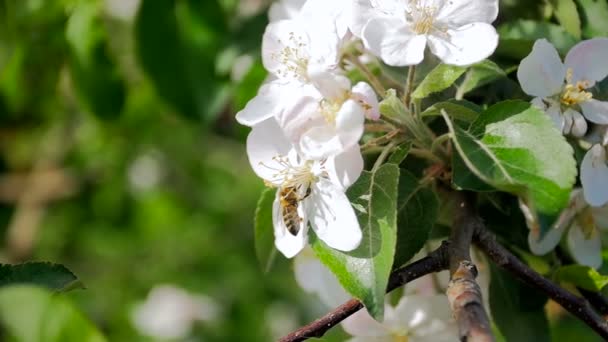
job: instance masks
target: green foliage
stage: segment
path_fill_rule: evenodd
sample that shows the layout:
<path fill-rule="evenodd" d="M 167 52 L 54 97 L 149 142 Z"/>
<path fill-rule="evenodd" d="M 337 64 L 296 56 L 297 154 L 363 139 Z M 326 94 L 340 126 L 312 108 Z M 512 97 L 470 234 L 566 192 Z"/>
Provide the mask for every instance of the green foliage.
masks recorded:
<path fill-rule="evenodd" d="M 551 0 L 551 3 L 554 7 L 555 16 L 559 22 L 564 28 L 568 32 L 578 39 L 582 38 L 581 37 L 581 22 L 577 10 L 576 4 L 574 0 Z"/>
<path fill-rule="evenodd" d="M 583 22 L 583 35 L 588 38 L 595 37 L 608 36 L 608 23 L 605 19 L 608 15 L 608 2 L 601 0 L 577 0 L 581 10 L 581 15 Z"/>
<path fill-rule="evenodd" d="M 577 172 L 572 149 L 546 115 L 530 105 L 519 102 L 506 102 L 495 105 L 482 114 L 477 121 L 472 124 L 470 130 L 466 131 L 452 123 L 448 116 L 444 115 L 451 132 L 455 147 L 463 161 L 475 176 L 498 189 L 523 196 L 540 213 L 551 215 L 556 213 L 566 206 Z M 480 131 L 485 125 L 485 132 Z"/>
<path fill-rule="evenodd" d="M 423 112 L 421 114 L 422 117 L 433 116 L 441 116 L 442 110 L 444 110 L 449 116 L 455 120 L 461 121 L 466 123 L 470 123 L 474 121 L 478 116 L 482 109 L 474 104 L 467 101 L 448 100 L 448 101 L 436 103 L 429 107 Z"/>
<path fill-rule="evenodd" d="M 135 28 L 135 33 L 138 55 L 142 66 L 155 85 L 160 95 L 184 115 L 191 118 L 209 120 L 215 116 L 221 108 L 222 98 L 218 96 L 222 90 L 222 85 L 215 75 L 214 58 L 220 50 L 222 40 L 226 35 L 226 25 L 221 8 L 216 0 L 201 0 L 173 1 L 143 1 L 138 12 Z"/>
<path fill-rule="evenodd" d="M 397 244 L 397 249 L 394 260 L 393 268 L 397 268 L 404 265 L 408 261 L 421 249 L 428 240 L 431 231 L 434 225 L 438 215 L 439 203 L 435 193 L 407 170 L 401 169 L 400 172 L 398 191 L 397 216 L 398 229 Z"/>
<path fill-rule="evenodd" d="M 464 95 L 473 90 L 505 77 L 507 76 L 503 69 L 495 63 L 489 60 L 485 60 L 469 67 L 462 82 L 459 87 L 458 92 Z"/>
<path fill-rule="evenodd" d="M 417 99 L 422 99 L 427 97 L 431 94 L 442 91 L 452 86 L 457 79 L 468 69 L 468 68 L 444 64 L 440 64 L 430 72 L 418 86 L 412 94 L 412 98 Z"/>
<path fill-rule="evenodd" d="M 608 284 L 608 276 L 602 275 L 594 269 L 587 266 L 579 265 L 567 265 L 561 267 L 555 272 L 554 277 L 557 281 L 566 282 L 590 291 L 599 292 Z"/>
<path fill-rule="evenodd" d="M 273 219 L 272 215 L 273 211 L 273 203 L 276 197 L 276 189 L 267 188 L 262 192 L 256 208 L 254 221 L 255 239 L 255 244 L 256 254 L 261 267 L 264 272 L 270 271 L 276 255 L 277 251 L 274 245 L 274 240 Z"/>
<path fill-rule="evenodd" d="M 517 20 L 512 22 L 504 23 L 498 27 L 498 32 L 500 36 L 500 42 L 496 53 L 500 55 L 520 60 L 529 54 L 535 41 L 538 39 L 545 38 L 553 44 L 560 53 L 564 54 L 573 46 L 577 43 L 576 38 L 569 33 L 562 27 L 551 23 L 526 20 Z"/>
<path fill-rule="evenodd" d="M 3 328 L 3 332 L 7 334 L 10 340 L 25 342 L 36 342 L 40 341 L 51 342 L 102 342 L 106 340 L 88 320 L 81 314 L 63 297 L 36 287 L 22 286 L 12 286 L 0 288 L 0 322 Z"/>
<path fill-rule="evenodd" d="M 547 300 L 546 296 L 513 278 L 513 276 L 492 266 L 491 269 L 491 279 L 489 291 L 489 299 L 492 317 L 506 341 L 537 342 L 550 342 L 551 338 L 549 330 L 549 324 L 544 311 L 544 306 Z"/>
<path fill-rule="evenodd" d="M 0 264 L 0 287 L 3 287 L 16 284 L 31 284 L 45 287 L 52 290 L 61 291 L 65 291 L 76 288 L 83 287 L 83 285 L 75 275 L 63 265 L 41 262 L 32 262 L 28 263 L 15 265 Z"/>
<path fill-rule="evenodd" d="M 110 58 L 108 54 L 108 48 L 107 34 L 101 22 L 99 4 L 95 2 L 88 2 L 77 5 L 68 22 L 66 30 L 66 36 L 71 52 L 70 67 L 72 78 L 81 100 L 90 111 L 103 118 L 113 118 L 119 116 L 125 103 L 126 91 L 117 67 Z"/>
<path fill-rule="evenodd" d="M 357 215 L 363 234 L 361 245 L 355 250 L 351 252 L 341 252 L 330 248 L 317 238 L 312 239 L 312 246 L 317 256 L 336 276 L 344 288 L 352 295 L 362 301 L 369 313 L 377 320 L 382 320 L 384 309 L 384 299 L 390 272 L 392 268 L 397 236 L 397 220 L 396 216 L 397 202 L 397 190 L 399 178 L 399 168 L 393 164 L 384 164 L 376 170 L 371 172 L 365 171 L 358 180 L 348 191 L 348 195 L 357 211 Z"/>

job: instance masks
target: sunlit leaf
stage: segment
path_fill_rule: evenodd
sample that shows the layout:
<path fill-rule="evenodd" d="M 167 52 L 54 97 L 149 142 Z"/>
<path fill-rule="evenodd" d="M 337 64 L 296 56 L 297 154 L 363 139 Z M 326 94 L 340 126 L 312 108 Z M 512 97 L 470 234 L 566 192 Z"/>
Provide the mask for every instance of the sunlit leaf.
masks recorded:
<path fill-rule="evenodd" d="M 580 40 L 581 34 L 581 23 L 574 0 L 551 0 L 551 3 L 554 7 L 555 15 L 560 24 L 571 34 L 576 38 Z"/>
<path fill-rule="evenodd" d="M 397 237 L 396 219 L 397 199 L 397 190 L 399 178 L 399 168 L 393 164 L 384 164 L 374 172 L 364 172 L 359 179 L 348 191 L 348 195 L 356 208 L 357 215 L 363 232 L 363 239 L 360 246 L 354 251 L 345 253 L 330 248 L 319 239 L 313 236 L 312 245 L 317 256 L 336 276 L 344 288 L 352 295 L 362 301 L 370 314 L 378 320 L 382 320 L 384 308 L 384 299 L 389 276 L 392 267 Z"/>
<path fill-rule="evenodd" d="M 54 264 L 46 262 L 31 262 L 27 263 L 13 265 L 5 264 L 0 264 L 0 287 L 17 284 L 31 284 L 45 287 L 52 290 L 61 291 L 65 291 L 83 286 L 79 279 L 69 270 L 65 266 L 58 264 Z"/>
<path fill-rule="evenodd" d="M 567 265 L 559 268 L 554 275 L 555 279 L 561 282 L 567 282 L 587 290 L 597 292 L 601 291 L 608 283 L 608 276 L 602 275 L 597 271 L 591 267 L 580 265 Z"/>
<path fill-rule="evenodd" d="M 452 86 L 457 79 L 466 71 L 466 67 L 462 67 L 444 64 L 440 64 L 431 71 L 418 86 L 412 94 L 412 98 L 421 99 L 426 97 L 433 93 L 442 91 Z"/>

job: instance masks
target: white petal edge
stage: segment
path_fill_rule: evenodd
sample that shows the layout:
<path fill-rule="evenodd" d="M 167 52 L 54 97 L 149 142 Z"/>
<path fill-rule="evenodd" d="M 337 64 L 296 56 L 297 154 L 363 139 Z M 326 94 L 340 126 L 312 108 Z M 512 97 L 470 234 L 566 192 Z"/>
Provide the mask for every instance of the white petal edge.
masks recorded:
<path fill-rule="evenodd" d="M 517 77 L 524 92 L 529 95 L 539 97 L 549 97 L 558 93 L 563 89 L 566 72 L 566 68 L 563 64 L 555 47 L 545 39 L 540 39 L 536 41 L 530 54 L 521 61 L 517 73 Z"/>
<path fill-rule="evenodd" d="M 273 204 L 273 220 L 275 240 L 275 247 L 287 258 L 291 258 L 298 254 L 306 245 L 308 240 L 307 237 L 307 225 L 304 211 L 299 209 L 299 211 L 303 220 L 301 228 L 296 236 L 292 235 L 287 229 L 284 222 L 281 208 L 279 202 L 279 193 L 277 190 L 277 195 Z"/>
<path fill-rule="evenodd" d="M 531 229 L 528 236 L 528 241 L 531 252 L 536 255 L 544 255 L 548 253 L 554 249 L 558 245 L 565 230 L 567 226 L 563 225 L 556 227 L 552 227 L 545 235 L 542 239 L 543 240 L 539 239 L 540 235 L 540 229 Z"/>
<path fill-rule="evenodd" d="M 364 109 L 366 118 L 373 120 L 377 120 L 380 118 L 379 105 L 378 97 L 372 87 L 368 83 L 364 82 L 358 82 L 352 89 L 352 95 L 353 99 L 357 101 Z"/>
<path fill-rule="evenodd" d="M 416 65 L 422 62 L 427 41 L 426 37 L 422 35 L 415 35 L 408 27 L 403 20 L 392 18 L 377 18 L 369 21 L 362 31 L 362 38 L 364 43 L 373 54 L 381 58 L 387 64 L 393 66 L 401 66 Z"/>
<path fill-rule="evenodd" d="M 568 248 L 574 259 L 580 264 L 594 268 L 598 268 L 602 265 L 601 246 L 601 241 L 599 232 L 595 228 L 594 230 L 589 238 L 586 237 L 581 228 L 576 222 L 569 228 L 567 239 Z"/>
<path fill-rule="evenodd" d="M 497 17 L 499 8 L 498 4 L 498 0 L 468 0 L 466 1 L 445 1 L 436 18 L 436 21 L 456 27 L 475 22 L 492 23 Z"/>
<path fill-rule="evenodd" d="M 580 178 L 582 183 L 585 200 L 592 206 L 597 207 L 602 206 L 608 202 L 608 167 L 606 164 L 606 154 L 605 147 L 598 145 L 594 145 L 585 155 L 581 164 Z"/>
<path fill-rule="evenodd" d="M 292 145 L 284 134 L 274 118 L 270 118 L 254 126 L 247 138 L 246 148 L 249 161 L 254 172 L 263 179 L 270 181 L 274 178 L 273 175 L 279 170 L 285 168 L 272 159 L 277 156 L 287 156 L 293 149 Z"/>
<path fill-rule="evenodd" d="M 608 102 L 592 99 L 587 101 L 580 103 L 581 108 L 584 116 L 590 121 L 595 123 L 604 125 L 608 124 Z"/>
<path fill-rule="evenodd" d="M 334 184 L 329 180 L 321 178 L 313 186 L 312 192 L 310 196 L 310 200 L 306 201 L 307 206 L 306 210 L 312 227 L 319 238 L 326 243 L 329 247 L 342 251 L 351 251 L 357 248 L 360 244 L 362 237 L 362 232 L 357 218 L 349 200 L 343 191 L 340 186 Z"/>
<path fill-rule="evenodd" d="M 495 50 L 498 44 L 498 35 L 495 29 L 492 25 L 485 23 L 472 23 L 457 28 L 448 30 L 446 35 L 450 38 L 446 40 L 444 36 L 432 35 L 429 36 L 429 49 L 446 64 L 461 66 L 467 66 L 481 61 L 490 56 Z"/>
<path fill-rule="evenodd" d="M 608 63 L 605 62 L 608 60 L 608 38 L 595 38 L 580 42 L 573 47 L 568 53 L 565 59 L 565 64 L 567 68 L 572 68 L 573 73 L 573 77 L 571 81 L 573 84 L 579 81 L 590 81 L 589 86 L 593 86 L 595 82 L 603 80 L 608 74 Z"/>
<path fill-rule="evenodd" d="M 337 185 L 340 185 L 343 190 L 344 191 L 353 184 L 355 183 L 362 173 L 364 166 L 364 161 L 359 146 L 354 146 L 333 157 L 328 158 L 326 162 L 326 169 L 329 177 L 332 182 Z"/>

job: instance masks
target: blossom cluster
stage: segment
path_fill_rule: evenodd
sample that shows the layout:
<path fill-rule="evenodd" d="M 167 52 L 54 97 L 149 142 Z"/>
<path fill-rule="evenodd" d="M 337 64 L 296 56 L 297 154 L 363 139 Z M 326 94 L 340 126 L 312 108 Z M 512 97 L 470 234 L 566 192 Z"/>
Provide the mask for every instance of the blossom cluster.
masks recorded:
<path fill-rule="evenodd" d="M 330 247 L 344 251 L 351 251 L 359 245 L 362 235 L 354 210 L 345 194 L 346 189 L 355 182 L 364 168 L 359 143 L 364 131 L 365 120 L 378 120 L 379 114 L 377 93 L 366 81 L 353 84 L 346 76 L 346 56 L 358 64 L 362 56 L 377 56 L 386 64 L 394 66 L 414 65 L 423 61 L 426 47 L 446 64 L 467 65 L 486 59 L 496 48 L 498 37 L 491 23 L 497 16 L 498 4 L 497 0 L 431 1 L 319 0 L 283 0 L 272 5 L 269 15 L 270 22 L 265 31 L 262 43 L 262 62 L 270 76 L 258 93 L 237 116 L 237 122 L 253 128 L 247 140 L 247 151 L 252 168 L 269 186 L 277 188 L 273 209 L 273 218 L 276 247 L 287 257 L 293 257 L 306 245 L 309 222 L 316 235 Z M 347 56 L 349 48 L 355 45 L 364 47 L 357 53 Z"/>
<path fill-rule="evenodd" d="M 593 90 L 596 84 L 608 76 L 608 38 L 596 38 L 580 42 L 573 47 L 562 61 L 556 48 L 544 38 L 536 41 L 530 54 L 522 60 L 518 70 L 517 76 L 524 92 L 534 97 L 532 103 L 547 114 L 562 133 L 577 140 L 582 147 L 588 149 L 580 165 L 580 179 L 582 188 L 573 191 L 570 203 L 546 235 L 541 237 L 533 215 L 526 206 L 522 208 L 532 229 L 529 237 L 530 249 L 537 254 L 544 254 L 552 250 L 559 242 L 564 231 L 568 230 L 567 245 L 574 259 L 581 264 L 596 268 L 602 265 L 600 236 L 599 229 L 608 229 L 606 218 L 608 214 L 608 102 L 595 99 Z"/>

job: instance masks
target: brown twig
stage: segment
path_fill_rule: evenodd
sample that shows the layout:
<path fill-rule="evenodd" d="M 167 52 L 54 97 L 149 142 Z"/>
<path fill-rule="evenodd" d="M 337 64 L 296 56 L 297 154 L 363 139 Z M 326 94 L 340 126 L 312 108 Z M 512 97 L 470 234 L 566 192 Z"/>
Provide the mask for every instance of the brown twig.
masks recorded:
<path fill-rule="evenodd" d="M 426 257 L 406 266 L 396 270 L 392 273 L 387 286 L 387 293 L 405 284 L 428 274 L 438 272 L 447 269 L 448 265 L 448 243 L 444 242 L 440 247 L 432 252 Z M 290 342 L 303 341 L 310 338 L 323 336 L 328 330 L 356 312 L 363 307 L 362 303 L 356 299 L 352 299 L 322 317 L 307 325 L 302 327 L 279 340 L 279 342 Z"/>
<path fill-rule="evenodd" d="M 474 233 L 482 223 L 472 210 L 468 201 L 462 196 L 459 205 L 459 214 L 455 221 L 451 237 L 449 252 L 450 273 L 451 277 L 446 293 L 452 310 L 459 329 L 460 341 L 485 342 L 494 341 L 488 316 L 483 305 L 481 290 L 475 279 L 477 275 L 477 269 L 471 260 L 470 249 Z"/>
<path fill-rule="evenodd" d="M 475 232 L 474 238 L 476 245 L 486 253 L 491 260 L 503 269 L 509 272 L 525 283 L 541 291 L 591 328 L 599 335 L 608 341 L 608 323 L 605 321 L 592 309 L 587 301 L 562 288 L 534 271 L 522 262 L 505 248 L 498 243 L 494 235 L 488 231 L 483 226 Z"/>
<path fill-rule="evenodd" d="M 604 320 L 608 320 L 608 299 L 602 294 L 598 292 L 591 291 L 578 287 L 577 289 L 581 294 L 590 304 L 604 319 Z"/>

